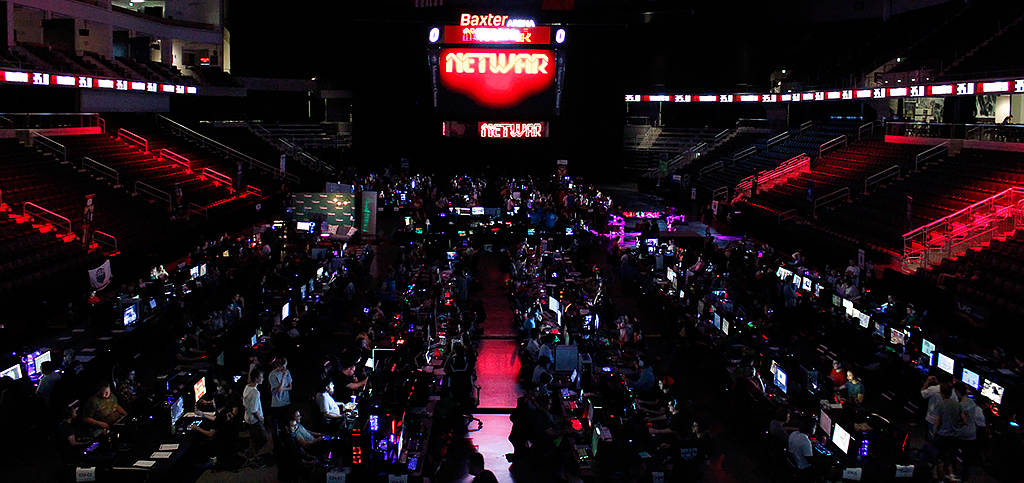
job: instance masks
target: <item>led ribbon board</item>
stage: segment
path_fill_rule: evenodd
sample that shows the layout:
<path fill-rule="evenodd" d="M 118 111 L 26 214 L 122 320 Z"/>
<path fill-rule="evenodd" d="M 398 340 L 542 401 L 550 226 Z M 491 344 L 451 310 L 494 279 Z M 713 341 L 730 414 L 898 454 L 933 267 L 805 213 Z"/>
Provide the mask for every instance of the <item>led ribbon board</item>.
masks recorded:
<path fill-rule="evenodd" d="M 478 122 L 478 129 L 480 138 L 535 138 L 548 137 L 548 122 Z"/>
<path fill-rule="evenodd" d="M 545 26 L 539 27 L 481 27 L 459 26 L 445 26 L 444 33 L 444 43 L 449 44 L 510 44 L 541 45 L 550 44 L 550 27 Z"/>
<path fill-rule="evenodd" d="M 440 82 L 446 89 L 466 96 L 479 106 L 491 109 L 509 109 L 517 106 L 527 99 L 551 88 L 554 84 L 556 71 L 554 51 L 530 49 L 480 49 L 446 48 L 440 51 Z"/>

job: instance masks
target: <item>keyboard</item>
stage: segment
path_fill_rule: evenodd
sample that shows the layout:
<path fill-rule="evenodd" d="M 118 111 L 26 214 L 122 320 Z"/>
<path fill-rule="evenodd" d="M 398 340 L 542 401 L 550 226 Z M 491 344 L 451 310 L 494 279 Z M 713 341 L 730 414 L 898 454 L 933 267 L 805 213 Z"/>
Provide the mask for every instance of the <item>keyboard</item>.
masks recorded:
<path fill-rule="evenodd" d="M 814 450 L 818 453 L 827 456 L 831 456 L 832 452 L 826 448 L 823 444 L 819 443 L 815 443 L 814 446 Z"/>

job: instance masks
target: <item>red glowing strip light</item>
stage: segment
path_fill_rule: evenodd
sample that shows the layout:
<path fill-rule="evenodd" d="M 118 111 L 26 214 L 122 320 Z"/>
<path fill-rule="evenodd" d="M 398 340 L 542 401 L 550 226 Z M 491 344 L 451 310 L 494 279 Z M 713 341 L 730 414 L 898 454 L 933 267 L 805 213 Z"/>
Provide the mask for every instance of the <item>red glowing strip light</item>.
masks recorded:
<path fill-rule="evenodd" d="M 1010 92 L 1010 86 L 1009 82 L 1005 81 L 1001 81 L 999 82 L 990 82 L 978 83 L 977 91 L 984 93 L 1003 92 Z"/>
<path fill-rule="evenodd" d="M 444 26 L 444 43 L 449 44 L 510 44 L 543 45 L 550 44 L 551 36 L 549 26 L 535 27 L 500 27 L 478 26 Z"/>

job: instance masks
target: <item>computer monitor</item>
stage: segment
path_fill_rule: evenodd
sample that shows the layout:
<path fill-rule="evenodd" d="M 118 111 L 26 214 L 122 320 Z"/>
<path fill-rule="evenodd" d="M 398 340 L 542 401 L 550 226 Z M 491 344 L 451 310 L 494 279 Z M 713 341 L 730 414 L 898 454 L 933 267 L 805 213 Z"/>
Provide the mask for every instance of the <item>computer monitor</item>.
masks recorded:
<path fill-rule="evenodd" d="M 823 430 L 827 437 L 831 436 L 832 430 L 832 422 L 831 418 L 825 410 L 821 410 L 820 419 L 819 424 L 822 430 Z"/>
<path fill-rule="evenodd" d="M 250 340 L 250 346 L 248 347 L 255 347 L 257 346 L 259 342 L 259 338 L 258 334 L 253 334 Z"/>
<path fill-rule="evenodd" d="M 952 375 L 954 372 L 954 360 L 950 357 L 942 353 L 937 353 L 937 366 L 942 370 Z"/>
<path fill-rule="evenodd" d="M 576 369 L 575 368 L 570 376 L 570 383 L 574 384 L 578 381 L 579 377 L 578 370 Z"/>
<path fill-rule="evenodd" d="M 966 384 L 976 389 L 980 389 L 980 376 L 976 373 L 966 368 L 962 368 L 961 376 L 961 380 Z"/>
<path fill-rule="evenodd" d="M 855 308 L 853 308 L 849 314 L 850 317 L 855 320 L 859 321 L 860 315 L 862 313 L 859 309 Z"/>
<path fill-rule="evenodd" d="M 723 318 L 722 321 L 722 330 L 725 335 L 729 335 L 730 323 L 727 319 Z"/>
<path fill-rule="evenodd" d="M 281 320 L 282 322 L 286 320 L 287 320 L 290 315 L 290 302 L 284 304 L 281 309 Z"/>
<path fill-rule="evenodd" d="M 199 265 L 199 276 L 201 277 L 206 276 L 207 272 L 207 264 L 208 263 L 204 262 Z"/>
<path fill-rule="evenodd" d="M 175 427 L 178 421 L 183 415 L 185 411 L 184 408 L 184 397 L 179 397 L 170 405 L 170 416 L 171 428 L 173 432 Z"/>
<path fill-rule="evenodd" d="M 451 260 L 453 261 L 457 259 L 457 252 L 455 251 L 448 251 L 447 253 L 446 251 L 447 259 L 447 260 Z"/>
<path fill-rule="evenodd" d="M 905 345 L 909 337 L 909 330 L 903 330 L 894 328 L 890 330 L 890 343 L 896 345 Z"/>
<path fill-rule="evenodd" d="M 570 236 L 574 235 L 574 231 L 573 227 L 566 227 L 565 230 L 565 234 L 569 236 Z"/>
<path fill-rule="evenodd" d="M 776 274 L 780 280 L 784 280 L 790 276 L 793 272 L 784 267 L 779 267 L 777 270 Z"/>
<path fill-rule="evenodd" d="M 205 376 L 199 379 L 194 385 L 194 390 L 195 402 L 198 403 L 206 393 Z"/>
<path fill-rule="evenodd" d="M 124 308 L 123 319 L 123 326 L 127 327 L 135 323 L 138 319 L 138 304 L 132 303 Z"/>
<path fill-rule="evenodd" d="M 833 306 L 838 307 L 842 307 L 844 306 L 842 297 L 841 297 L 837 294 L 833 294 L 832 297 L 832 302 Z"/>
<path fill-rule="evenodd" d="M 871 318 L 869 314 L 862 312 L 861 312 L 859 317 L 860 327 L 867 329 L 870 325 Z"/>
<path fill-rule="evenodd" d="M 6 377 L 10 377 L 14 380 L 20 380 L 24 375 L 20 363 L 12 366 L 0 372 L 0 378 Z"/>
<path fill-rule="evenodd" d="M 674 284 L 676 280 L 676 275 L 675 271 L 671 268 L 667 268 L 666 275 L 667 280 L 672 283 Z"/>
<path fill-rule="evenodd" d="M 324 273 L 324 267 L 319 267 L 316 272 L 316 278 L 318 279 L 323 277 Z"/>
<path fill-rule="evenodd" d="M 816 297 L 820 297 L 821 295 L 821 291 L 823 287 L 821 283 L 815 283 L 814 290 L 814 296 Z"/>
<path fill-rule="evenodd" d="M 313 230 L 314 222 L 296 222 L 296 231 L 301 232 L 310 232 Z"/>
<path fill-rule="evenodd" d="M 933 363 L 933 352 L 935 351 L 936 347 L 934 343 L 926 339 L 922 339 L 922 347 L 921 351 L 923 355 L 925 355 L 928 361 L 928 365 L 931 366 Z"/>
<path fill-rule="evenodd" d="M 720 316 L 717 312 L 713 314 L 713 323 L 716 328 L 721 329 L 721 318 Z"/>
<path fill-rule="evenodd" d="M 481 216 L 485 214 L 485 208 L 483 207 L 471 207 L 471 215 L 474 216 Z"/>
<path fill-rule="evenodd" d="M 558 299 L 552 296 L 548 296 L 548 309 L 552 311 L 557 313 L 560 309 L 560 305 Z"/>
<path fill-rule="evenodd" d="M 596 424 L 592 424 L 591 449 L 591 456 L 596 458 L 601 432 L 600 427 Z"/>
<path fill-rule="evenodd" d="M 854 305 L 852 300 L 842 299 L 842 304 L 845 310 L 846 314 L 852 316 L 853 311 L 854 309 Z"/>
<path fill-rule="evenodd" d="M 986 378 L 983 380 L 983 384 L 981 390 L 981 395 L 986 397 L 996 404 L 1001 404 L 1004 391 L 1003 387 Z"/>
<path fill-rule="evenodd" d="M 885 335 L 886 325 L 881 322 L 875 322 L 875 325 L 873 335 L 876 335 L 884 339 L 886 334 Z"/>
<path fill-rule="evenodd" d="M 41 378 L 42 374 L 41 364 L 51 360 L 51 354 L 49 350 L 44 352 L 40 350 L 26 355 L 22 359 L 25 373 L 31 380 L 35 381 Z"/>
<path fill-rule="evenodd" d="M 151 310 L 155 310 L 155 309 L 157 305 L 156 299 L 150 299 L 149 302 L 149 306 Z"/>
<path fill-rule="evenodd" d="M 300 297 L 301 299 L 305 299 L 307 295 L 307 287 L 306 285 L 302 285 L 301 287 L 300 285 Z"/>
<path fill-rule="evenodd" d="M 803 284 L 802 286 L 803 290 L 810 292 L 812 290 L 813 286 L 813 282 L 809 277 L 805 277 L 803 280 Z"/>
<path fill-rule="evenodd" d="M 793 275 L 792 283 L 794 284 L 796 289 L 801 289 L 802 279 L 803 278 L 798 275 Z"/>
<path fill-rule="evenodd" d="M 779 388 L 779 389 L 783 394 L 787 394 L 788 390 L 788 380 L 786 372 L 777 366 L 775 371 L 774 382 L 775 386 Z"/>
<path fill-rule="evenodd" d="M 832 436 L 832 441 L 844 454 L 848 454 L 850 439 L 850 433 L 843 428 L 839 424 L 835 424 Z"/>
<path fill-rule="evenodd" d="M 192 266 L 194 267 L 190 267 L 189 272 L 190 276 L 190 280 L 194 280 L 199 277 L 199 267 L 197 266 Z"/>

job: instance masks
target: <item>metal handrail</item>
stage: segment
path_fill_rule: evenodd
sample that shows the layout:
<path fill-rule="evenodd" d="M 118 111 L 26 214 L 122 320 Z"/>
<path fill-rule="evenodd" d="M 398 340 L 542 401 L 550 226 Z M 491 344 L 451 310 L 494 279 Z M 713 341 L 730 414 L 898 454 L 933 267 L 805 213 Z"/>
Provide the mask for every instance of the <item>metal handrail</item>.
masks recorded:
<path fill-rule="evenodd" d="M 784 221 L 794 218 L 798 216 L 798 210 L 795 208 L 779 213 L 778 216 L 778 221 L 780 224 Z"/>
<path fill-rule="evenodd" d="M 160 150 L 160 154 L 159 159 L 169 159 L 176 164 L 181 165 L 185 167 L 187 173 L 192 173 L 191 164 L 190 159 L 175 153 L 168 149 L 165 148 Z"/>
<path fill-rule="evenodd" d="M 248 163 L 249 168 L 257 167 L 269 173 L 276 178 L 280 178 L 293 183 L 299 183 L 299 177 L 283 171 L 278 168 L 249 156 L 212 139 L 180 124 L 162 115 L 157 114 L 157 120 L 166 123 L 171 129 L 176 130 L 179 134 L 188 136 L 199 142 L 201 146 L 210 148 L 216 151 L 222 152 L 228 158 L 234 158 Z"/>
<path fill-rule="evenodd" d="M 82 160 L 82 169 L 89 169 L 101 175 L 113 178 L 115 183 L 114 186 L 116 188 L 121 186 L 119 176 L 119 172 L 115 169 L 97 161 L 89 157 L 84 157 Z"/>
<path fill-rule="evenodd" d="M 776 144 L 788 140 L 791 134 L 787 131 L 779 134 L 771 138 L 766 142 L 766 146 L 770 148 Z"/>
<path fill-rule="evenodd" d="M 208 218 L 208 208 L 198 205 L 194 203 L 189 203 L 189 212 L 201 215 Z"/>
<path fill-rule="evenodd" d="M 227 184 L 229 188 L 233 191 L 233 183 L 232 179 L 228 176 L 211 169 L 205 166 L 202 170 L 202 178 L 204 179 L 208 177 L 214 180 Z"/>
<path fill-rule="evenodd" d="M 246 188 L 246 193 L 251 193 L 257 196 L 258 197 L 262 197 L 262 190 L 258 188 L 251 185 L 247 185 Z"/>
<path fill-rule="evenodd" d="M 141 181 L 136 181 L 135 186 L 135 193 L 137 194 L 141 192 L 160 200 L 164 201 L 168 204 L 169 208 L 173 208 L 172 199 L 169 193 L 146 183 Z"/>
<path fill-rule="evenodd" d="M 93 230 L 93 238 L 97 243 L 106 245 L 111 248 L 116 252 L 118 249 L 118 243 L 116 237 L 106 233 L 98 230 Z"/>
<path fill-rule="evenodd" d="M 865 179 L 864 190 L 864 195 L 868 194 L 870 187 L 894 176 L 898 178 L 900 175 L 900 165 L 894 165 Z"/>
<path fill-rule="evenodd" d="M 843 199 L 850 200 L 852 196 L 849 187 L 845 187 L 818 198 L 814 200 L 812 208 L 812 214 L 815 219 L 817 219 L 817 215 L 818 209 L 839 200 Z"/>
<path fill-rule="evenodd" d="M 808 130 L 809 130 L 814 127 L 813 126 L 813 121 L 807 121 L 803 123 L 802 123 L 799 128 L 799 134 L 802 135 Z"/>
<path fill-rule="evenodd" d="M 732 159 L 734 163 L 751 156 L 757 153 L 756 147 L 751 146 L 734 154 Z"/>
<path fill-rule="evenodd" d="M 933 158 L 944 152 L 948 155 L 949 142 L 944 142 L 944 143 L 937 145 L 918 154 L 915 158 L 915 171 L 919 171 L 920 164 Z"/>
<path fill-rule="evenodd" d="M 123 137 L 127 140 L 139 145 L 143 148 L 145 153 L 149 154 L 148 144 L 148 140 L 127 130 L 123 128 L 119 128 L 117 132 L 118 138 Z"/>
<path fill-rule="evenodd" d="M 847 146 L 847 136 L 843 135 L 838 137 L 824 143 L 820 145 L 819 150 L 819 158 L 825 155 L 825 152 L 841 144 L 843 145 L 843 147 Z"/>
<path fill-rule="evenodd" d="M 29 207 L 32 207 L 42 212 L 33 214 L 32 216 L 36 216 L 54 225 L 56 229 L 59 224 L 54 220 L 59 220 L 67 224 L 66 226 L 60 225 L 60 228 L 65 228 L 68 235 L 73 234 L 71 220 L 59 214 L 31 202 L 25 202 L 22 206 L 22 216 L 28 216 Z M 47 219 L 48 216 L 54 219 Z"/>
<path fill-rule="evenodd" d="M 60 154 L 62 158 L 60 162 L 64 163 L 68 161 L 67 153 L 67 149 L 64 145 L 53 140 L 43 135 L 36 133 L 32 134 L 33 140 L 33 144 L 40 144 L 55 153 L 53 154 Z M 39 143 L 41 139 L 43 142 Z"/>
<path fill-rule="evenodd" d="M 97 114 L 96 117 L 98 121 L 98 124 L 97 124 L 100 128 L 101 129 L 101 133 L 106 133 L 106 121 L 101 117 Z"/>
<path fill-rule="evenodd" d="M 698 174 L 698 178 L 702 178 L 706 174 L 724 168 L 724 164 L 722 161 L 718 161 L 702 168 Z"/>
<path fill-rule="evenodd" d="M 713 143 L 717 143 L 723 138 L 727 136 L 730 132 L 730 130 L 726 129 L 719 133 L 714 137 L 712 141 Z"/>
<path fill-rule="evenodd" d="M 875 122 L 869 122 L 862 125 L 858 129 L 858 140 L 861 140 L 866 130 L 869 130 L 872 135 L 874 131 Z"/>
<path fill-rule="evenodd" d="M 728 199 L 729 190 L 728 186 L 723 186 L 714 190 L 712 196 L 712 200 L 718 200 L 720 201 Z"/>

